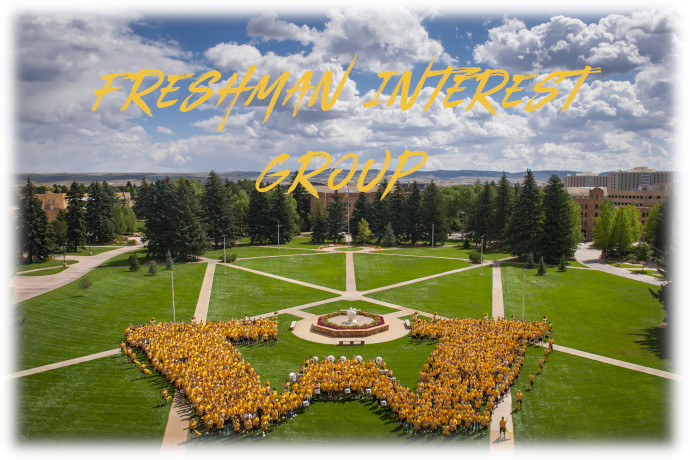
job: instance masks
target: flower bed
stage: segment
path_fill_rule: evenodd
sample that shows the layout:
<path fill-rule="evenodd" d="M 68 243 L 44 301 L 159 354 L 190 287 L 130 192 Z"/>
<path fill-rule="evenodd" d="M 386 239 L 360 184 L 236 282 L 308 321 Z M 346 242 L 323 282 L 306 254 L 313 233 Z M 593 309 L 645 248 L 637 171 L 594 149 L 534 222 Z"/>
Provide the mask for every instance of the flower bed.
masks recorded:
<path fill-rule="evenodd" d="M 333 323 L 328 319 L 338 316 L 346 315 L 346 312 L 335 312 L 325 315 L 319 317 L 317 324 L 320 326 L 324 326 L 336 329 L 365 329 L 382 325 L 385 321 L 381 315 L 379 315 L 361 311 L 357 311 L 357 315 L 368 317 L 373 319 L 373 322 L 369 322 L 365 324 L 346 325 Z"/>
<path fill-rule="evenodd" d="M 384 318 L 380 315 L 359 311 L 357 311 L 358 316 L 364 316 L 372 319 L 373 321 L 363 324 L 347 325 L 339 324 L 329 321 L 329 319 L 343 315 L 346 315 L 346 312 L 335 312 L 321 316 L 314 320 L 311 327 L 312 332 L 319 333 L 331 337 L 367 337 L 385 331 L 389 330 L 389 325 L 385 323 Z"/>

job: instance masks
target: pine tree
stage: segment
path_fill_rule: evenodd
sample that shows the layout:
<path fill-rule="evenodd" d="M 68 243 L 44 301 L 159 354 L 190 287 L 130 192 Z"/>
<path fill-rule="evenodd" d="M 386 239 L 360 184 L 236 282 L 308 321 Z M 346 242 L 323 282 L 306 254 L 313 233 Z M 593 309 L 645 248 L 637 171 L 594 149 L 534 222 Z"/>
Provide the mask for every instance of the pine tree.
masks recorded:
<path fill-rule="evenodd" d="M 267 194 L 257 191 L 259 190 L 253 189 L 250 195 L 249 205 L 247 219 L 249 237 L 252 244 L 261 243 L 270 240 L 271 228 L 270 209 L 270 205 Z"/>
<path fill-rule="evenodd" d="M 143 177 L 141 185 L 138 189 L 138 193 L 135 201 L 133 205 L 132 209 L 137 219 L 145 219 L 146 217 L 145 207 L 146 197 L 145 199 L 147 193 L 151 188 L 150 184 Z"/>
<path fill-rule="evenodd" d="M 526 257 L 526 268 L 531 269 L 533 269 L 535 266 L 533 254 L 530 252 L 529 252 Z"/>
<path fill-rule="evenodd" d="M 421 215 L 422 195 L 419 186 L 416 181 L 413 181 L 407 198 L 405 218 L 406 224 L 406 234 L 405 239 L 409 240 L 413 245 L 418 241 L 422 239 L 422 224 Z"/>
<path fill-rule="evenodd" d="M 225 236 L 226 244 L 233 245 L 237 238 L 238 231 L 235 218 L 233 214 L 229 191 L 215 172 L 211 170 L 204 187 L 204 193 L 201 200 L 204 227 L 205 227 L 207 234 L 213 242 L 214 248 L 220 247 Z"/>
<path fill-rule="evenodd" d="M 171 270 L 173 270 L 175 265 L 170 250 L 168 250 L 166 256 L 166 269 Z"/>
<path fill-rule="evenodd" d="M 493 202 L 493 210 L 491 228 L 489 234 L 491 239 L 502 245 L 506 242 L 506 229 L 511 216 L 514 202 L 514 191 L 507 178 L 504 171 L 498 185 Z"/>
<path fill-rule="evenodd" d="M 342 240 L 342 235 L 341 233 L 346 222 L 346 206 L 337 190 L 331 195 L 331 200 L 327 206 L 328 223 L 327 224 L 327 238 L 335 243 Z"/>
<path fill-rule="evenodd" d="M 153 260 L 151 260 L 149 264 L 148 271 L 149 274 L 153 274 L 154 275 L 158 273 L 158 267 L 155 261 Z"/>
<path fill-rule="evenodd" d="M 276 187 L 270 193 L 269 201 L 270 205 L 270 213 L 273 223 L 273 228 L 270 235 L 270 240 L 273 244 L 278 243 L 278 224 L 280 227 L 280 243 L 288 243 L 291 241 L 295 224 L 295 220 L 297 216 L 296 210 L 292 208 L 291 203 L 295 204 L 293 199 L 285 194 L 280 187 Z"/>
<path fill-rule="evenodd" d="M 145 195 L 141 196 L 140 207 L 147 217 L 146 226 L 144 232 L 144 240 L 147 241 L 147 250 L 149 255 L 156 257 L 163 257 L 170 248 L 174 247 L 175 241 L 175 229 L 178 224 L 175 219 L 175 213 L 171 211 L 176 207 L 176 198 L 173 187 L 173 183 L 168 176 L 165 179 L 156 181 L 154 184 L 150 185 Z"/>
<path fill-rule="evenodd" d="M 546 268 L 545 262 L 543 257 L 540 257 L 537 270 L 537 274 L 540 275 L 544 275 L 547 273 Z"/>
<path fill-rule="evenodd" d="M 574 238 L 573 228 L 579 219 L 574 221 L 571 206 L 572 199 L 563 186 L 562 181 L 555 175 L 551 175 L 544 189 L 543 201 L 544 219 L 542 227 L 542 234 L 540 240 L 540 252 L 549 263 L 556 263 L 562 256 L 571 257 L 574 253 L 578 243 Z"/>
<path fill-rule="evenodd" d="M 311 207 L 311 195 L 300 182 L 291 193 L 297 205 L 296 210 L 298 218 L 298 223 L 301 231 L 306 231 L 309 227 L 309 218 Z M 292 182 L 296 178 L 297 172 L 295 172 L 292 177 Z"/>
<path fill-rule="evenodd" d="M 140 268 L 140 263 L 136 255 L 136 252 L 132 252 L 129 257 L 129 263 L 130 271 L 137 272 Z"/>
<path fill-rule="evenodd" d="M 433 239 L 434 245 L 442 245 L 447 238 L 449 230 L 447 219 L 440 193 L 435 183 L 432 180 L 425 188 L 422 194 L 420 214 L 422 237 L 431 243 L 432 239 L 432 228 L 433 230 Z"/>
<path fill-rule="evenodd" d="M 324 243 L 326 239 L 328 220 L 327 214 L 322 202 L 318 199 L 315 203 L 310 215 L 311 229 L 311 242 L 316 243 Z"/>
<path fill-rule="evenodd" d="M 208 249 L 209 245 L 207 236 L 202 224 L 202 212 L 200 202 L 196 195 L 194 186 L 185 178 L 180 178 L 174 188 L 176 205 L 172 210 L 174 215 L 175 223 L 174 244 L 167 249 L 171 249 L 172 255 L 179 260 L 195 259 L 200 256 Z"/>
<path fill-rule="evenodd" d="M 566 259 L 565 256 L 562 256 L 559 262 L 558 269 L 559 272 L 565 272 L 567 269 Z"/>
<path fill-rule="evenodd" d="M 45 261 L 51 253 L 53 249 L 52 243 L 53 241 L 51 229 L 48 223 L 47 215 L 42 208 L 42 203 L 36 196 L 37 192 L 36 188 L 29 178 L 27 178 L 27 185 L 22 189 L 18 226 L 22 251 L 25 256 L 25 260 L 27 264 Z"/>
<path fill-rule="evenodd" d="M 388 247 L 392 247 L 396 245 L 397 243 L 394 231 L 391 225 L 389 224 L 386 228 L 382 242 L 383 246 Z"/>
<path fill-rule="evenodd" d="M 92 235 L 92 243 L 105 244 L 112 242 L 115 237 L 115 225 L 113 219 L 113 209 L 115 201 L 114 191 L 105 181 L 102 185 L 94 181 L 88 188 L 89 195 L 86 206 L 86 217 L 87 232 Z"/>
<path fill-rule="evenodd" d="M 394 233 L 396 240 L 400 240 L 404 238 L 406 227 L 406 212 L 407 212 L 405 191 L 404 191 L 400 182 L 397 181 L 390 196 L 390 224 Z"/>
<path fill-rule="evenodd" d="M 369 218 L 370 211 L 370 207 L 369 203 L 367 199 L 366 193 L 361 192 L 358 197 L 354 204 L 353 209 L 351 214 L 350 227 L 353 238 L 357 239 L 359 230 L 359 223 L 363 220 L 368 222 Z"/>
<path fill-rule="evenodd" d="M 84 247 L 87 241 L 86 236 L 86 217 L 84 196 L 82 187 L 75 181 L 73 181 L 66 195 L 67 203 L 67 245 L 68 251 L 76 252 L 78 247 Z"/>
<path fill-rule="evenodd" d="M 387 196 L 382 199 L 383 194 L 388 184 L 388 181 L 385 177 L 379 184 L 375 195 L 371 204 L 369 218 L 370 227 L 373 237 L 377 243 L 381 242 L 385 232 L 386 226 L 391 222 L 390 203 L 390 198 Z"/>
<path fill-rule="evenodd" d="M 468 217 L 468 222 L 467 227 L 476 243 L 482 240 L 485 248 L 488 241 L 491 224 L 493 219 L 492 212 L 492 192 L 491 187 L 487 181 L 477 197 Z"/>
<path fill-rule="evenodd" d="M 527 170 L 519 195 L 509 222 L 508 230 L 508 235 L 510 251 L 513 255 L 523 256 L 530 252 L 537 254 L 539 250 L 543 222 L 542 191 L 537 185 L 531 170 Z"/>

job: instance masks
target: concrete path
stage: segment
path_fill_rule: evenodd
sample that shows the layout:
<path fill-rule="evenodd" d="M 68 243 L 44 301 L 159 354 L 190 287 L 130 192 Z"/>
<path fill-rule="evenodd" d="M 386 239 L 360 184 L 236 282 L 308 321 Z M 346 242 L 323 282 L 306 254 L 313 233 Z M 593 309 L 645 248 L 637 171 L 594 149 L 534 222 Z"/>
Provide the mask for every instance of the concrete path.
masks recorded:
<path fill-rule="evenodd" d="M 502 283 L 500 262 L 496 261 L 493 266 L 492 273 L 492 318 L 504 317 L 504 307 Z"/>
<path fill-rule="evenodd" d="M 214 277 L 216 267 L 219 263 L 212 259 L 202 259 L 207 262 L 207 266 L 202 284 L 194 315 L 197 321 L 206 321 Z"/>
<path fill-rule="evenodd" d="M 600 259 L 601 251 L 593 247 L 591 243 L 581 243 L 575 253 L 575 259 L 582 264 L 590 268 L 618 276 L 658 286 L 664 283 L 664 280 L 647 275 L 631 272 L 630 270 L 605 263 Z"/>
<path fill-rule="evenodd" d="M 16 372 L 9 376 L 10 379 L 19 378 L 43 372 L 60 368 L 93 360 L 115 355 L 120 353 L 120 348 L 106 351 L 67 360 L 38 367 Z"/>
<path fill-rule="evenodd" d="M 133 246 L 126 246 L 116 249 L 91 256 L 73 256 L 69 258 L 72 260 L 78 260 L 79 262 L 75 264 L 68 265 L 66 269 L 59 273 L 51 275 L 39 276 L 13 276 L 11 283 L 13 288 L 12 293 L 12 303 L 18 303 L 29 299 L 58 288 L 78 279 L 93 269 L 111 258 L 137 249 L 141 249 L 144 246 L 140 243 Z"/>
<path fill-rule="evenodd" d="M 354 256 L 352 251 L 345 252 L 346 260 L 346 292 L 357 292 L 356 285 L 356 281 L 354 265 Z"/>

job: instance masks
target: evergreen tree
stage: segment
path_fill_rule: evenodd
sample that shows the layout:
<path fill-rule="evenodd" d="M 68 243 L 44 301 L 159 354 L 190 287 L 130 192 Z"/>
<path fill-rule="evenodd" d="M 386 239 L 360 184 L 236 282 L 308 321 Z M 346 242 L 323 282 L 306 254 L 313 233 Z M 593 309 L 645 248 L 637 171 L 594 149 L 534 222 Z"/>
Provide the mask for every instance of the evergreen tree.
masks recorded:
<path fill-rule="evenodd" d="M 18 223 L 18 229 L 20 237 L 22 251 L 25 256 L 25 260 L 27 264 L 45 261 L 51 253 L 53 249 L 53 243 L 52 232 L 45 212 L 42 208 L 42 202 L 36 197 L 37 189 L 28 177 L 27 182 L 22 191 Z"/>
<path fill-rule="evenodd" d="M 327 238 L 335 243 L 342 240 L 342 233 L 346 220 L 346 206 L 337 190 L 331 195 L 331 200 L 327 206 L 328 221 L 327 222 Z"/>
<path fill-rule="evenodd" d="M 153 260 L 151 260 L 149 264 L 148 271 L 149 274 L 153 274 L 154 275 L 158 273 L 158 267 L 155 261 Z"/>
<path fill-rule="evenodd" d="M 530 252 L 529 252 L 526 257 L 526 268 L 531 269 L 533 269 L 535 266 L 533 254 Z"/>
<path fill-rule="evenodd" d="M 270 205 L 268 195 L 255 189 L 250 194 L 249 206 L 247 215 L 248 233 L 252 244 L 261 243 L 270 240 L 271 230 Z"/>
<path fill-rule="evenodd" d="M 173 270 L 175 265 L 170 250 L 168 250 L 166 256 L 166 269 L 171 270 Z"/>
<path fill-rule="evenodd" d="M 423 230 L 421 217 L 422 213 L 421 204 L 422 206 L 422 195 L 419 186 L 416 181 L 413 181 L 407 198 L 405 218 L 406 224 L 406 234 L 405 239 L 409 240 L 413 245 L 418 241 L 422 239 Z"/>
<path fill-rule="evenodd" d="M 498 242 L 502 245 L 506 240 L 506 229 L 509 222 L 513 207 L 514 201 L 514 191 L 507 178 L 504 171 L 499 182 L 493 202 L 493 209 L 492 220 L 489 235 L 491 239 Z"/>
<path fill-rule="evenodd" d="M 249 204 L 250 200 L 249 195 L 244 189 L 237 187 L 235 192 L 231 192 L 231 198 L 230 198 L 233 217 L 235 215 L 238 232 L 243 235 L 247 233 L 248 226 L 247 221 L 249 213 Z"/>
<path fill-rule="evenodd" d="M 446 240 L 448 235 L 449 229 L 447 218 L 439 190 L 435 183 L 432 180 L 425 188 L 422 194 L 420 215 L 422 235 L 425 240 L 431 242 L 432 240 L 432 228 L 433 230 L 433 239 L 434 245 L 442 245 Z"/>
<path fill-rule="evenodd" d="M 540 257 L 537 270 L 537 274 L 540 275 L 544 275 L 547 273 L 546 268 L 546 267 L 543 256 L 541 257 Z"/>
<path fill-rule="evenodd" d="M 202 223 L 202 211 L 200 202 L 195 192 L 196 190 L 192 183 L 185 178 L 181 178 L 174 188 L 176 205 L 172 209 L 175 221 L 174 244 L 166 249 L 171 249 L 172 254 L 176 259 L 181 260 L 195 259 L 206 251 L 209 246 L 208 239 Z"/>
<path fill-rule="evenodd" d="M 146 193 L 142 195 L 138 203 L 142 212 L 147 216 L 146 226 L 144 232 L 144 241 L 148 241 L 147 248 L 148 254 L 155 257 L 163 257 L 168 249 L 174 247 L 175 241 L 175 229 L 178 223 L 175 220 L 175 213 L 171 211 L 176 207 L 176 199 L 172 182 L 168 176 L 165 179 L 156 181 L 154 184 L 150 185 Z"/>
<path fill-rule="evenodd" d="M 201 202 L 204 226 L 208 235 L 213 242 L 214 248 L 219 247 L 223 241 L 223 237 L 225 237 L 226 245 L 233 246 L 237 238 L 238 231 L 235 218 L 233 214 L 229 191 L 215 172 L 211 170 L 204 187 L 204 191 Z"/>
<path fill-rule="evenodd" d="M 270 205 L 270 212 L 273 228 L 270 234 L 270 240 L 273 244 L 278 243 L 278 224 L 280 227 L 280 244 L 291 242 L 295 224 L 296 212 L 292 207 L 290 203 L 294 204 L 294 200 L 291 200 L 279 187 L 275 187 L 270 193 L 269 201 Z"/>
<path fill-rule="evenodd" d="M 407 212 L 405 192 L 402 187 L 401 183 L 397 181 L 390 196 L 390 224 L 394 233 L 396 241 L 404 238 L 406 231 L 406 212 Z"/>
<path fill-rule="evenodd" d="M 560 179 L 555 175 L 551 175 L 544 189 L 543 201 L 544 219 L 542 229 L 540 252 L 545 258 L 547 262 L 555 264 L 562 256 L 573 257 L 578 241 L 574 239 L 573 228 L 580 219 L 573 220 L 573 214 L 571 210 L 572 199 L 565 189 Z"/>
<path fill-rule="evenodd" d="M 386 228 L 382 242 L 383 246 L 387 247 L 391 247 L 395 246 L 397 242 L 396 239 L 394 231 L 391 225 L 389 224 Z"/>
<path fill-rule="evenodd" d="M 531 170 L 527 170 L 520 192 L 510 219 L 508 229 L 510 252 L 514 255 L 523 256 L 530 252 L 536 255 L 539 251 L 540 242 L 539 239 L 542 233 L 543 215 L 542 198 L 542 191 L 537 185 Z"/>
<path fill-rule="evenodd" d="M 86 244 L 86 217 L 84 196 L 82 187 L 75 181 L 73 181 L 66 195 L 67 203 L 67 249 L 71 252 L 76 252 L 78 247 L 84 247 Z"/>
<path fill-rule="evenodd" d="M 140 268 L 140 263 L 136 255 L 136 252 L 132 252 L 129 257 L 129 263 L 130 271 L 137 272 Z"/>
<path fill-rule="evenodd" d="M 385 177 L 379 184 L 375 195 L 371 204 L 369 218 L 370 227 L 373 237 L 377 243 L 381 242 L 385 232 L 386 226 L 391 222 L 390 201 L 389 197 L 382 198 L 384 191 L 388 184 L 388 180 Z"/>
<path fill-rule="evenodd" d="M 316 243 L 324 243 L 326 240 L 328 220 L 328 216 L 323 204 L 319 199 L 315 203 L 310 215 L 311 229 L 311 242 Z"/>
<path fill-rule="evenodd" d="M 558 266 L 558 271 L 561 272 L 565 272 L 567 269 L 567 265 L 566 261 L 565 256 L 562 256 L 560 259 Z"/>
<path fill-rule="evenodd" d="M 350 227 L 353 238 L 357 239 L 359 230 L 359 223 L 363 220 L 367 221 L 367 228 L 369 228 L 368 221 L 369 219 L 370 207 L 369 203 L 367 199 L 366 193 L 360 192 L 358 197 L 354 204 L 353 209 L 351 214 Z"/>
<path fill-rule="evenodd" d="M 151 188 L 150 184 L 143 177 L 141 185 L 138 189 L 138 193 L 135 201 L 132 207 L 132 209 L 137 219 L 145 219 L 146 217 L 145 209 L 146 195 Z"/>
<path fill-rule="evenodd" d="M 309 227 L 309 217 L 311 209 L 311 195 L 300 182 L 291 193 L 297 205 L 296 210 L 298 219 L 297 222 L 299 225 L 301 231 L 306 231 Z M 297 173 L 296 170 L 292 177 L 292 182 L 296 177 Z"/>
<path fill-rule="evenodd" d="M 98 244 L 104 244 L 111 243 L 115 237 L 115 225 L 113 219 L 113 209 L 115 201 L 114 191 L 105 181 L 102 185 L 94 181 L 88 188 L 89 195 L 86 206 L 86 219 L 87 231 L 92 237 L 92 242 Z"/>
<path fill-rule="evenodd" d="M 52 244 L 55 249 L 60 248 L 66 245 L 67 241 L 68 226 L 67 221 L 67 215 L 64 209 L 60 209 L 57 214 L 55 219 L 51 222 L 49 222 L 49 226 L 51 227 L 50 231 L 53 237 L 53 242 Z"/>
<path fill-rule="evenodd" d="M 491 187 L 487 181 L 477 197 L 469 215 L 467 225 L 470 232 L 475 242 L 479 242 L 483 239 L 484 249 L 488 241 L 491 224 L 493 219 L 492 212 L 492 192 Z"/>
<path fill-rule="evenodd" d="M 615 246 L 612 237 L 612 224 L 614 215 L 616 211 L 613 203 L 606 198 L 599 207 L 598 216 L 595 220 L 592 232 L 592 238 L 594 247 L 607 252 L 613 250 Z"/>
<path fill-rule="evenodd" d="M 365 219 L 361 219 L 357 225 L 358 229 L 357 236 L 358 234 L 358 241 L 363 244 L 368 244 L 371 234 L 368 223 Z"/>

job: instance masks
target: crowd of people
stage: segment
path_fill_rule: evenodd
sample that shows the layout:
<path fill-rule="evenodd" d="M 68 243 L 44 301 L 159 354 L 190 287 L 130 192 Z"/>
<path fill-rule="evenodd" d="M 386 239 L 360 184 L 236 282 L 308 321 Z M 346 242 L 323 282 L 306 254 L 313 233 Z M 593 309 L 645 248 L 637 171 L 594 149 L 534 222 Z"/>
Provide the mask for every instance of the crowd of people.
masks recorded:
<path fill-rule="evenodd" d="M 276 316 L 268 319 L 220 321 L 204 323 L 154 323 L 129 328 L 125 331 L 126 339 L 121 345 L 124 354 L 135 360 L 135 349 L 142 349 L 155 369 L 184 394 L 207 431 L 220 430 L 265 433 L 271 425 L 290 418 L 310 404 L 313 399 L 335 399 L 344 397 L 375 398 L 409 432 L 437 432 L 449 435 L 457 431 L 469 432 L 487 429 L 493 409 L 516 381 L 523 366 L 527 343 L 541 340 L 551 334 L 546 321 L 536 322 L 499 319 L 437 319 L 426 321 L 415 317 L 411 331 L 416 338 L 439 341 L 420 371 L 416 392 L 400 384 L 381 357 L 365 361 L 360 356 L 309 358 L 286 381 L 282 393 L 273 390 L 267 380 L 263 385 L 249 363 L 244 360 L 231 342 L 274 340 L 277 336 L 277 320 Z M 539 373 L 553 344 L 551 338 L 544 357 L 539 360 Z M 197 433 L 197 421 L 193 420 L 193 431 Z M 530 388 L 535 379 L 531 373 Z"/>

